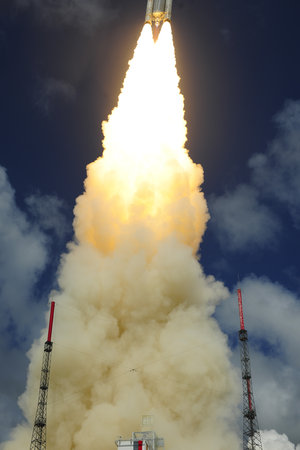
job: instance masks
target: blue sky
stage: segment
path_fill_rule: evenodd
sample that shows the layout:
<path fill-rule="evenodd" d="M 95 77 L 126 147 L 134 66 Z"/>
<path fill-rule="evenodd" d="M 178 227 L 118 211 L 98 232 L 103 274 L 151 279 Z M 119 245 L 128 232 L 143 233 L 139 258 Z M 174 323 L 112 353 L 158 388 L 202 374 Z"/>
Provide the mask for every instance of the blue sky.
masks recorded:
<path fill-rule="evenodd" d="M 185 96 L 190 155 L 194 161 L 203 165 L 205 175 L 204 192 L 208 202 L 211 217 L 199 254 L 205 272 L 224 282 L 233 295 L 217 309 L 216 315 L 232 346 L 234 364 L 239 365 L 236 331 L 239 326 L 235 292 L 238 279 L 243 292 L 246 322 L 250 337 L 255 396 L 261 428 L 287 435 L 291 443 L 300 444 L 299 381 L 300 359 L 297 351 L 300 339 L 300 287 L 299 264 L 300 190 L 300 124 L 299 3 L 261 0 L 237 1 L 175 1 L 173 30 L 182 91 Z M 145 2 L 92 0 L 54 3 L 35 0 L 4 0 L 0 6 L 1 97 L 0 224 L 0 321 L 2 370 L 0 375 L 1 391 L 0 435 L 5 439 L 11 428 L 21 419 L 16 400 L 24 388 L 28 361 L 25 354 L 42 327 L 50 290 L 56 285 L 55 274 L 67 241 L 72 238 L 72 211 L 76 197 L 82 192 L 86 165 L 101 153 L 101 121 L 106 118 L 115 102 L 144 17 Z M 292 445 L 276 434 L 268 436 L 276 450 Z"/>

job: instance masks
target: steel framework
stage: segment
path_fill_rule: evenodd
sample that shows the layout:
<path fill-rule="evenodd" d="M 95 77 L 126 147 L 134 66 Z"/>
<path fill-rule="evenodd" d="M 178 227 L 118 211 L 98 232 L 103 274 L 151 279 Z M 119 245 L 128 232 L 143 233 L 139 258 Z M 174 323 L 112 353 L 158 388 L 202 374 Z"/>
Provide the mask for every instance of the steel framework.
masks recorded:
<path fill-rule="evenodd" d="M 51 302 L 50 319 L 49 321 L 48 336 L 47 340 L 44 345 L 44 350 L 41 374 L 37 409 L 34 424 L 30 447 L 30 450 L 46 450 L 46 427 L 47 409 L 47 405 L 49 382 L 50 374 L 51 356 L 53 344 L 51 340 L 52 334 L 53 318 L 54 314 L 55 302 Z"/>
<path fill-rule="evenodd" d="M 240 321 L 239 341 L 240 341 L 241 370 L 242 374 L 243 400 L 243 450 L 263 450 L 261 439 L 255 405 L 252 385 L 252 381 L 248 343 L 248 334 L 244 324 L 241 289 L 237 289 L 238 297 Z"/>

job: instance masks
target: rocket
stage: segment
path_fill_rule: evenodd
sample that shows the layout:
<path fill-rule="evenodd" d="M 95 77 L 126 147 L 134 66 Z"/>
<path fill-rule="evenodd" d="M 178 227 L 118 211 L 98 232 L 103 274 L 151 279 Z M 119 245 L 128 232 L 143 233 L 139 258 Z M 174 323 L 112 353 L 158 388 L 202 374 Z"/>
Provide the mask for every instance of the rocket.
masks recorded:
<path fill-rule="evenodd" d="M 145 23 L 149 23 L 153 26 L 154 24 L 159 30 L 162 24 L 166 21 L 170 21 L 171 19 L 172 0 L 147 0 L 147 7 L 146 12 Z"/>

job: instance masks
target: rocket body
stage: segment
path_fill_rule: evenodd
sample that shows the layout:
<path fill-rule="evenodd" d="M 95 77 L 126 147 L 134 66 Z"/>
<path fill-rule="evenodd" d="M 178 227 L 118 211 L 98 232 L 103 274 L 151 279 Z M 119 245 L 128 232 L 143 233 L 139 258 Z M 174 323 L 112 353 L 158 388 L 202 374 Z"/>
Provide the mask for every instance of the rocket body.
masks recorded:
<path fill-rule="evenodd" d="M 147 3 L 145 22 L 160 28 L 163 22 L 171 20 L 172 0 L 148 0 Z"/>

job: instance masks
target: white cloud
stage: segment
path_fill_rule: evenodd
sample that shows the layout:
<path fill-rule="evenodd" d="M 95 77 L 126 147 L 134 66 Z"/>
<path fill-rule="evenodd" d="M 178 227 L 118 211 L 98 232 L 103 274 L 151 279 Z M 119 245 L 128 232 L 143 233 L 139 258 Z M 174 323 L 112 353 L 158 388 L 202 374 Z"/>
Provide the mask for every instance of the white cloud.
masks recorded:
<path fill-rule="evenodd" d="M 44 234 L 37 227 L 30 224 L 25 214 L 16 205 L 14 196 L 14 192 L 7 178 L 5 170 L 0 166 L 0 246 L 1 250 L 0 259 L 0 282 L 1 286 L 0 295 L 0 331 L 9 326 L 13 327 L 15 339 L 22 340 L 27 336 L 31 328 L 33 309 L 28 306 L 33 295 L 33 288 L 40 274 L 44 269 L 47 263 L 46 239 Z"/>
<path fill-rule="evenodd" d="M 288 435 L 290 440 L 296 443 L 300 443 L 299 423 L 300 415 L 297 400 L 300 396 L 299 377 L 299 373 L 296 367 L 291 363 L 284 363 L 280 358 L 273 356 L 269 356 L 261 351 L 255 351 L 253 344 L 250 349 L 252 365 L 254 391 L 259 423 L 261 428 L 269 429 L 274 428 L 280 433 L 284 433 Z"/>
<path fill-rule="evenodd" d="M 246 185 L 239 185 L 233 192 L 229 192 L 217 197 L 211 197 L 209 204 L 209 208 L 211 213 L 213 226 L 219 240 L 222 245 L 231 250 L 245 250 L 250 251 L 253 246 L 260 246 L 265 247 L 273 244 L 280 229 L 280 223 L 276 217 L 269 208 L 259 202 L 257 191 L 251 187 Z"/>
<path fill-rule="evenodd" d="M 282 204 L 290 213 L 297 227 L 300 227 L 300 101 L 287 101 L 282 111 L 275 116 L 274 120 L 278 128 L 278 133 L 275 139 L 271 143 L 268 150 L 265 154 L 260 153 L 253 156 L 249 162 L 249 166 L 252 170 L 252 177 L 253 183 L 261 192 L 265 196 L 276 200 Z"/>
<path fill-rule="evenodd" d="M 100 23 L 113 17 L 114 15 L 114 11 L 109 0 L 30 0 L 15 0 L 17 5 L 20 7 L 32 7 L 41 19 L 50 24 L 65 24 L 77 26 L 87 31 L 91 31 L 96 26 Z"/>
<path fill-rule="evenodd" d="M 9 428 L 17 423 L 20 415 L 16 400 L 23 388 L 25 381 L 26 365 L 27 361 L 24 353 L 28 348 L 33 338 L 41 328 L 43 317 L 42 312 L 46 306 L 37 302 L 34 293 L 34 287 L 47 263 L 46 238 L 39 228 L 31 224 L 24 213 L 16 206 L 14 192 L 9 182 L 4 168 L 0 166 L 0 333 L 1 337 L 0 352 L 1 363 L 0 380 L 1 389 L 0 394 L 2 408 L 5 408 L 5 414 L 0 414 L 0 437 L 4 439 Z"/>
<path fill-rule="evenodd" d="M 299 424 L 300 420 L 300 413 L 296 399 L 300 399 L 300 358 L 298 350 L 300 339 L 300 303 L 298 298 L 292 293 L 279 284 L 275 284 L 265 278 L 259 278 L 252 276 L 243 280 L 240 286 L 242 290 L 245 319 L 245 325 L 248 330 L 254 391 L 260 427 L 264 429 L 270 429 L 275 428 L 278 432 L 287 434 L 291 440 L 299 444 L 300 440 Z M 225 302 L 217 308 L 217 316 L 223 328 L 230 334 L 238 332 L 239 324 L 237 298 L 234 292 L 230 300 Z M 237 346 L 234 356 L 234 363 L 239 367 L 239 350 Z"/>
<path fill-rule="evenodd" d="M 291 216 L 296 227 L 300 227 L 300 101 L 287 101 L 282 111 L 273 118 L 277 127 L 277 134 L 265 153 L 255 153 L 248 162 L 251 172 L 251 181 L 247 184 L 238 185 L 235 189 L 218 197 L 212 196 L 209 201 L 209 207 L 212 218 L 212 226 L 219 241 L 226 249 L 248 251 L 252 248 L 262 247 L 264 248 L 274 244 L 281 229 L 279 216 L 280 210 L 287 210 Z M 281 208 L 274 209 L 275 204 Z"/>
<path fill-rule="evenodd" d="M 22 418 L 22 414 L 17 405 L 17 398 L 23 390 L 26 378 L 26 373 L 27 359 L 23 349 L 15 348 L 11 348 L 6 341 L 5 336 L 1 335 L 0 350 L 1 365 L 0 382 L 0 441 L 7 439 L 10 431 Z"/>
<path fill-rule="evenodd" d="M 296 446 L 289 441 L 287 436 L 284 434 L 280 435 L 274 430 L 265 430 L 261 432 L 262 438 L 262 442 L 264 450 L 300 450 L 300 445 Z"/>

